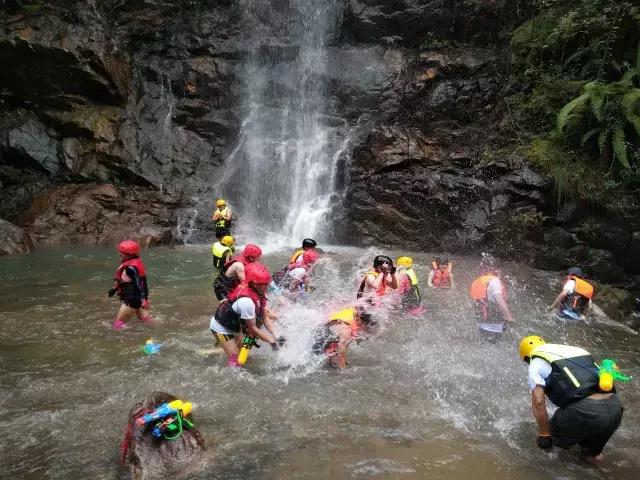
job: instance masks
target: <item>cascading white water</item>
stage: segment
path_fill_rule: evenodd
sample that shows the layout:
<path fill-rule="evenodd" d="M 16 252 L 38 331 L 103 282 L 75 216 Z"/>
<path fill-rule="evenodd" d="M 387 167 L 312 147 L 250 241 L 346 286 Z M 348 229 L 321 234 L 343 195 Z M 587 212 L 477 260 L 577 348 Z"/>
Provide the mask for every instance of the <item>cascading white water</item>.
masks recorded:
<path fill-rule="evenodd" d="M 327 42 L 335 36 L 341 14 L 342 2 L 338 0 L 252 0 L 245 2 L 246 29 L 250 39 L 250 54 L 246 65 L 245 76 L 247 92 L 245 106 L 247 112 L 236 148 L 227 160 L 227 168 L 220 189 L 241 215 L 243 224 L 263 231 L 274 232 L 296 241 L 307 236 L 327 238 L 326 216 L 334 188 L 337 163 L 349 140 L 349 129 L 345 122 L 337 122 L 328 115 L 326 94 Z"/>

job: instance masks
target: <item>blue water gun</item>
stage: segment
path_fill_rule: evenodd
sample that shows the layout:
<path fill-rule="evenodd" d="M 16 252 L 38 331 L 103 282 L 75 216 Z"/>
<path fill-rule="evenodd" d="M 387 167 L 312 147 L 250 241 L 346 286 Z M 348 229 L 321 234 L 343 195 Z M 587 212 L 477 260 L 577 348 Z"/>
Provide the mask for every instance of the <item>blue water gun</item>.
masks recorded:
<path fill-rule="evenodd" d="M 156 343 L 151 339 L 147 339 L 149 340 L 146 340 L 145 344 L 142 348 L 143 352 L 148 355 L 156 354 L 159 353 L 162 346 L 162 344 Z"/>
<path fill-rule="evenodd" d="M 174 401 L 160 405 L 156 410 L 151 413 L 141 415 L 135 419 L 136 425 L 141 426 L 160 420 L 169 416 L 178 414 L 180 412 L 183 417 L 187 416 L 191 411 L 193 405 L 189 402 L 184 402 L 181 400 L 174 400 Z"/>

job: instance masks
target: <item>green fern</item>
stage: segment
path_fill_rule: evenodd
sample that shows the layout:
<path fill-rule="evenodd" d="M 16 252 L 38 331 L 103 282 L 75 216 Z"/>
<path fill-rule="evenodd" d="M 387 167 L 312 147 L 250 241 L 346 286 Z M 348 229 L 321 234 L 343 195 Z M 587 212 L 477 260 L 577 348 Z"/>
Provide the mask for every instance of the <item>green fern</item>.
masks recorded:
<path fill-rule="evenodd" d="M 578 125 L 587 125 L 591 123 L 589 130 L 582 135 L 581 146 L 585 146 L 594 135 L 598 134 L 597 144 L 601 158 L 608 157 L 611 153 L 624 169 L 632 169 L 629 159 L 628 142 L 633 140 L 627 137 L 627 132 L 632 132 L 640 138 L 640 88 L 636 88 L 634 82 L 640 80 L 639 68 L 634 68 L 624 73 L 619 81 L 606 84 L 595 81 L 587 83 L 583 88 L 583 93 L 578 97 L 570 101 L 558 112 L 556 120 L 557 130 L 561 133 L 565 133 L 573 120 L 578 117 L 583 117 L 591 113 L 593 117 L 587 118 L 588 122 L 582 122 Z M 627 128 L 627 124 L 634 129 Z M 640 45 L 638 49 L 640 56 Z"/>
<path fill-rule="evenodd" d="M 620 163 L 627 169 L 631 168 L 628 159 L 626 140 L 623 124 L 617 124 L 614 128 L 612 132 L 612 145 L 615 156 Z"/>
<path fill-rule="evenodd" d="M 585 106 L 589 100 L 589 93 L 585 93 L 580 96 L 576 98 L 568 103 L 561 109 L 557 115 L 557 122 L 558 130 L 562 132 L 565 128 L 570 120 L 575 117 L 572 114 L 573 110 L 580 106 Z"/>
<path fill-rule="evenodd" d="M 640 137 L 640 116 L 637 112 L 640 108 L 640 88 L 634 88 L 622 98 L 622 103 L 625 113 L 626 120 L 632 125 L 636 131 L 636 132 Z"/>

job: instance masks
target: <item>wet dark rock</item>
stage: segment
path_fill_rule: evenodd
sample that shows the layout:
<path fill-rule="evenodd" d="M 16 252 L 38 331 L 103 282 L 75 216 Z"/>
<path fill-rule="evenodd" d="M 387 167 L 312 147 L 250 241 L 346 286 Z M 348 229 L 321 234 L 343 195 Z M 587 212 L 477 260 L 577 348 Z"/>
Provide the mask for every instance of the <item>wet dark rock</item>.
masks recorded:
<path fill-rule="evenodd" d="M 181 436 L 175 440 L 156 440 L 143 428 L 131 426 L 128 448 L 122 462 L 132 479 L 143 480 L 170 478 L 185 478 L 197 472 L 200 458 L 206 447 L 205 442 L 196 425 L 194 428 L 184 430 Z M 164 403 L 168 403 L 178 398 L 165 392 L 153 392 L 135 405 L 128 414 L 128 425 L 141 414 L 148 411 L 152 411 Z"/>
<path fill-rule="evenodd" d="M 34 248 L 33 242 L 29 235 L 21 228 L 5 220 L 0 219 L 0 256 L 5 255 L 11 255 L 31 252 Z"/>
<path fill-rule="evenodd" d="M 110 184 L 97 185 L 93 184 L 74 185 L 70 184 L 54 188 L 36 198 L 31 206 L 21 219 L 21 224 L 38 243 L 53 243 L 68 242 L 92 244 L 114 244 L 126 237 L 138 240 L 144 245 L 170 244 L 173 240 L 173 226 L 169 220 L 171 213 L 179 204 L 170 195 L 142 187 L 120 187 Z"/>

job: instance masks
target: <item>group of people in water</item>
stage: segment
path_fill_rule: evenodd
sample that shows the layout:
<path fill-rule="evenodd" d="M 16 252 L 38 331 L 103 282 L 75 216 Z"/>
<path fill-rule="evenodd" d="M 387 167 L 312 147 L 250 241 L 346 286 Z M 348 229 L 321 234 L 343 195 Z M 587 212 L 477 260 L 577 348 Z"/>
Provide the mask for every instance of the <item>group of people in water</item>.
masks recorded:
<path fill-rule="evenodd" d="M 277 315 L 267 303 L 267 291 L 294 299 L 312 293 L 314 269 L 321 258 L 315 239 L 306 238 L 299 249 L 294 251 L 287 266 L 274 275 L 260 261 L 262 249 L 254 244 L 246 244 L 241 252 L 235 253 L 235 240 L 230 232 L 231 213 L 224 200 L 218 199 L 214 216 L 217 240 L 212 247 L 213 267 L 218 272 L 212 287 L 219 304 L 208 325 L 217 343 L 225 353 L 229 367 L 240 367 L 245 361 L 238 361 L 242 350 L 261 340 L 277 351 L 287 340 L 276 334 Z M 622 409 L 614 388 L 604 392 L 600 384 L 598 368 L 592 356 L 584 349 L 566 345 L 548 344 L 537 335 L 523 338 L 519 348 L 520 358 L 527 363 L 533 414 L 538 426 L 537 446 L 546 450 L 556 446 L 566 449 L 576 444 L 584 448 L 587 460 L 597 463 L 601 461 L 603 447 L 621 423 Z M 378 311 L 395 307 L 413 315 L 420 315 L 423 311 L 419 282 L 410 257 L 402 256 L 393 261 L 388 255 L 377 255 L 373 260 L 371 269 L 364 274 L 352 303 L 328 314 L 324 323 L 316 329 L 313 352 L 326 358 L 328 365 L 341 369 L 348 366 L 347 351 L 350 345 L 376 332 Z M 147 278 L 138 243 L 132 240 L 123 240 L 118 247 L 121 259 L 109 297 L 118 294 L 122 302 L 112 328 L 119 330 L 135 315 L 144 323 L 150 322 Z M 477 308 L 479 331 L 490 341 L 495 341 L 503 332 L 506 324 L 516 322 L 508 307 L 506 290 L 496 266 L 491 261 L 482 263 L 480 275 L 472 282 L 469 292 Z M 548 308 L 558 308 L 558 318 L 583 319 L 591 304 L 594 288 L 584 277 L 580 268 L 572 267 L 567 272 L 567 278 L 562 290 Z M 437 258 L 432 263 L 427 282 L 428 287 L 443 289 L 455 287 L 451 260 Z M 552 418 L 548 418 L 545 397 L 558 407 Z M 399 302 L 388 302 L 395 297 Z"/>

